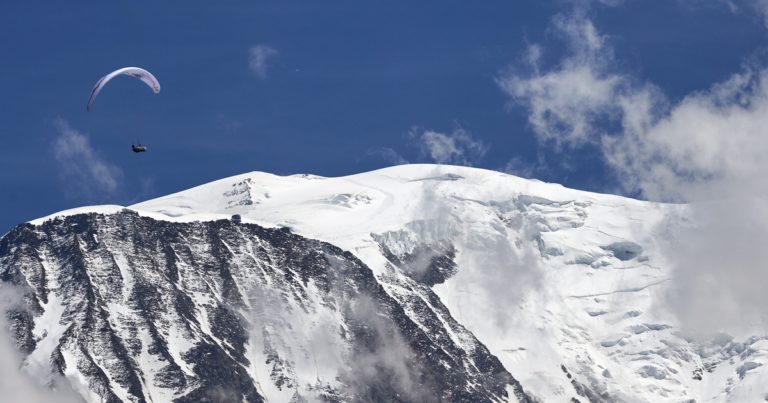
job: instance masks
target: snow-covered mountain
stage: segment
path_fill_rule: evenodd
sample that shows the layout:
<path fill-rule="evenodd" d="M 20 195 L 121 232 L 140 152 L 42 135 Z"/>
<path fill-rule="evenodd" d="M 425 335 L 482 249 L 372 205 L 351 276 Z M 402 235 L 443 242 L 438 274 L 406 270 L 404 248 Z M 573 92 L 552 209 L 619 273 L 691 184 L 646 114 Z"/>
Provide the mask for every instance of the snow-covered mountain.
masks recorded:
<path fill-rule="evenodd" d="M 688 218 L 687 206 L 659 204 L 584 192 L 482 169 L 429 165 L 405 165 L 341 178 L 251 173 L 228 178 L 132 206 L 93 206 L 62 212 L 18 226 L 0 240 L 0 280 L 26 294 L 23 302 L 7 308 L 15 340 L 25 353 L 24 370 L 43 380 L 61 373 L 87 401 L 505 401 L 748 402 L 768 400 L 768 338 L 759 335 L 739 341 L 725 336 L 704 345 L 681 335 L 677 319 L 664 307 L 663 296 L 673 277 L 662 246 Z"/>

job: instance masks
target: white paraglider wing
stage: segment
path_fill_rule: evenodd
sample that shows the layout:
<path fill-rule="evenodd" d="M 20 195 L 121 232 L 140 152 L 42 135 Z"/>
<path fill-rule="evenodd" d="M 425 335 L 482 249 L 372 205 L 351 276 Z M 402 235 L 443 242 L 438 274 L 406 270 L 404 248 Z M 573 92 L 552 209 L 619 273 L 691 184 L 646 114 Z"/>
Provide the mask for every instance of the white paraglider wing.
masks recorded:
<path fill-rule="evenodd" d="M 148 71 L 138 67 L 126 67 L 114 71 L 106 75 L 99 80 L 94 87 L 89 98 L 86 109 L 90 111 L 95 100 L 95 99 L 101 90 L 110 80 L 119 75 L 128 75 L 139 79 L 149 86 L 155 94 L 160 92 L 160 85 L 157 79 Z"/>

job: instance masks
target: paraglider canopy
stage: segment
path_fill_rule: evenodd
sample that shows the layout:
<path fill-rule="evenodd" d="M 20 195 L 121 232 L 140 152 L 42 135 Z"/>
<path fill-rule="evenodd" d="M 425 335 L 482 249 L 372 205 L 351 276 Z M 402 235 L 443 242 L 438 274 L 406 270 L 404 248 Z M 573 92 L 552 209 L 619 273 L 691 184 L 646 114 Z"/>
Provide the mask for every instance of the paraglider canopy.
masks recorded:
<path fill-rule="evenodd" d="M 160 93 L 160 85 L 157 79 L 147 70 L 137 67 L 125 67 L 114 71 L 106 75 L 99 80 L 94 87 L 89 98 L 86 108 L 87 111 L 90 111 L 95 100 L 95 99 L 104 86 L 115 77 L 119 75 L 128 75 L 139 79 L 149 86 L 155 94 Z"/>

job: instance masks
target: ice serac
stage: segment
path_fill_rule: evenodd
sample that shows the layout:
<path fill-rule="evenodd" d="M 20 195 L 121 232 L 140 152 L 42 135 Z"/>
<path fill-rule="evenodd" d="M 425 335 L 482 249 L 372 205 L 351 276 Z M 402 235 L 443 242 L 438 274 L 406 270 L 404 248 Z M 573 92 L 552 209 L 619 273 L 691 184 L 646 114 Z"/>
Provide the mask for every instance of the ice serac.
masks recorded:
<path fill-rule="evenodd" d="M 266 228 L 253 224 L 236 224 L 229 220 L 178 222 L 157 220 L 128 211 L 73 214 L 36 225 L 24 224 L 14 229 L 0 241 L 0 273 L 5 286 L 14 286 L 24 291 L 29 309 L 11 316 L 18 342 L 28 354 L 26 365 L 37 374 L 65 376 L 90 401 L 178 402 L 343 401 L 496 401 L 508 399 L 508 388 L 524 398 L 525 394 L 508 371 L 482 344 L 453 319 L 437 297 L 426 288 L 421 291 L 428 301 L 411 301 L 407 308 L 421 311 L 427 320 L 413 321 L 402 304 L 389 295 L 362 261 L 334 245 L 296 235 L 284 228 Z M 448 331 L 464 334 L 461 345 L 446 335 Z"/>

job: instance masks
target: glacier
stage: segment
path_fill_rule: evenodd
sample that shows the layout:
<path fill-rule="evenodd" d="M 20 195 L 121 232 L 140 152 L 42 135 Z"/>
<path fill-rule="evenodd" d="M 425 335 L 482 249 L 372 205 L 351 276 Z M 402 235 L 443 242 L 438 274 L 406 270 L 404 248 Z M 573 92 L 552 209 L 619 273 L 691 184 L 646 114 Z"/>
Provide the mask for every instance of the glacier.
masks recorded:
<path fill-rule="evenodd" d="M 675 277 L 663 249 L 681 225 L 690 225 L 688 205 L 663 204 L 587 192 L 476 168 L 425 164 L 397 166 L 345 177 L 328 178 L 307 174 L 280 176 L 254 171 L 130 206 L 89 206 L 61 212 L 20 225 L 0 239 L 0 281 L 25 292 L 25 303 L 7 308 L 16 342 L 26 355 L 23 370 L 47 377 L 61 374 L 86 401 L 446 401 L 635 402 L 747 402 L 768 400 L 768 337 L 759 333 L 738 339 L 724 334 L 707 342 L 690 338 L 680 327 L 680 320 L 665 307 L 665 295 Z"/>

